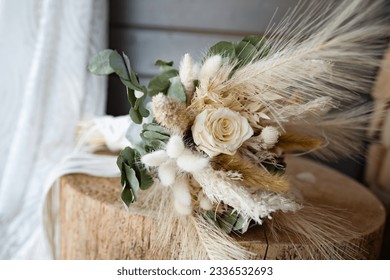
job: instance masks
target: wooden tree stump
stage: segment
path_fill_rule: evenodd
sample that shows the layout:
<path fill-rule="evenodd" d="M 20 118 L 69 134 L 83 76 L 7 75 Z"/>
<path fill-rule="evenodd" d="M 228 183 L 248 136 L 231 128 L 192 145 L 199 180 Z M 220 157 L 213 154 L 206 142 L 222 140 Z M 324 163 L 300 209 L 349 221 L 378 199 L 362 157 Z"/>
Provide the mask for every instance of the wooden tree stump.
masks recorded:
<path fill-rule="evenodd" d="M 152 218 L 129 214 L 124 208 L 120 198 L 121 188 L 119 178 L 105 178 L 77 174 L 65 176 L 61 179 L 60 234 L 60 259 L 155 259 L 150 248 L 156 230 Z M 351 179 L 329 168 L 305 159 L 297 158 L 287 158 L 287 174 L 291 180 L 293 186 L 298 189 L 307 201 L 314 204 L 319 203 L 340 209 L 344 209 L 344 213 L 359 234 L 359 238 L 351 238 L 351 240 L 340 240 L 340 245 L 344 242 L 349 242 L 356 245 L 356 255 L 351 258 L 375 259 L 379 257 L 386 211 L 376 197 L 371 194 L 368 190 Z M 236 237 L 240 244 L 255 253 L 255 259 L 306 259 L 310 257 L 301 249 L 305 246 L 298 240 L 292 242 L 287 236 L 281 236 L 277 241 L 264 231 L 262 227 L 256 227 L 243 235 Z M 322 258 L 320 253 L 313 258 Z"/>

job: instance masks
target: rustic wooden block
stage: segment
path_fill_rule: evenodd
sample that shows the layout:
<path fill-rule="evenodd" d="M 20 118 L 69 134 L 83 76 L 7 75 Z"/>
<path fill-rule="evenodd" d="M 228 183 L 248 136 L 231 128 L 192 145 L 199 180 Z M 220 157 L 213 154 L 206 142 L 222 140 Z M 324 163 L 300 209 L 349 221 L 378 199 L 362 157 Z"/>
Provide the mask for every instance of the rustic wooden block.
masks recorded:
<path fill-rule="evenodd" d="M 390 149 L 390 110 L 388 111 L 383 123 L 381 137 L 381 143 L 385 146 Z"/>
<path fill-rule="evenodd" d="M 387 148 L 385 154 L 384 154 L 382 163 L 379 171 L 378 180 L 378 184 L 381 189 L 382 187 L 382 189 L 390 192 L 390 148 Z"/>
<path fill-rule="evenodd" d="M 370 145 L 368 151 L 366 165 L 365 176 L 365 180 L 369 186 L 375 186 L 378 182 L 378 177 L 381 167 L 383 160 L 383 158 L 386 153 L 386 146 L 385 148 L 382 144 L 376 143 Z"/>
<path fill-rule="evenodd" d="M 65 176 L 61 180 L 60 235 L 60 259 L 155 259 L 153 253 L 150 249 L 152 243 L 156 242 L 155 237 L 156 228 L 152 218 L 145 217 L 128 213 L 124 208 L 119 198 L 121 189 L 119 178 L 103 178 L 77 174 Z M 355 254 L 342 257 L 349 258 L 376 259 L 379 255 L 385 218 L 385 211 L 378 199 L 362 186 L 351 179 L 329 168 L 305 159 L 292 158 L 287 160 L 288 174 L 295 189 L 300 192 L 308 203 L 325 205 L 340 209 L 342 213 L 359 234 L 358 238 L 352 237 L 347 240 L 336 240 L 333 245 L 339 246 L 347 242 L 355 245 Z M 240 244 L 255 253 L 254 259 L 296 259 L 323 258 L 319 252 L 314 252 L 311 257 L 300 239 L 291 240 L 289 235 L 283 233 L 277 241 L 261 227 L 255 227 L 242 236 L 235 236 Z M 313 180 L 302 180 L 303 176 L 296 176 L 303 172 L 308 172 L 312 174 Z"/>
<path fill-rule="evenodd" d="M 388 109 L 389 105 L 384 101 L 386 100 L 378 99 L 374 101 L 374 109 L 368 129 L 367 134 L 370 138 L 375 139 L 380 139 L 381 137 L 383 124 L 387 113 L 389 112 Z"/>
<path fill-rule="evenodd" d="M 375 99 L 390 99 L 390 47 L 386 52 L 383 59 L 382 64 L 382 66 L 376 80 L 372 94 Z"/>

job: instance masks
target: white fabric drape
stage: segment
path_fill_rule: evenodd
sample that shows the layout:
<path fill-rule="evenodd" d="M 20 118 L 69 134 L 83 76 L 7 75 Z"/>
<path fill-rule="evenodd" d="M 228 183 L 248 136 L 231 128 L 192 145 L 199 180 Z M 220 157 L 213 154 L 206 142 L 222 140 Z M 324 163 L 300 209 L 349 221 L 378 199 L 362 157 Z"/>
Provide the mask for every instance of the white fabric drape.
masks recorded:
<path fill-rule="evenodd" d="M 44 197 L 44 183 L 48 175 L 62 159 L 74 149 L 74 128 L 78 120 L 103 113 L 105 102 L 106 79 L 89 74 L 86 69 L 90 57 L 106 45 L 107 21 L 107 0 L 26 0 L 14 1 L 0 0 L 0 122 L 0 259 L 21 259 L 50 258 L 49 252 L 42 241 L 43 226 L 42 209 Z"/>

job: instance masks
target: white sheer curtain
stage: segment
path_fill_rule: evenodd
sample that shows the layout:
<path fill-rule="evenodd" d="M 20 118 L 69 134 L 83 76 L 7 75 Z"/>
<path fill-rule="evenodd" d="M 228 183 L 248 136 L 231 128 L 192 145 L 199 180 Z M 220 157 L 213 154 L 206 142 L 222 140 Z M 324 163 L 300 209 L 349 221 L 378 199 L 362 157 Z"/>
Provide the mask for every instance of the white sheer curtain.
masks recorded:
<path fill-rule="evenodd" d="M 105 79 L 91 75 L 86 71 L 86 65 L 93 54 L 105 47 L 107 28 L 107 0 L 24 0 L 16 1 L 0 0 L 0 123 L 0 259 L 24 259 L 49 258 L 50 254 L 42 241 L 43 226 L 42 211 L 44 196 L 44 183 L 48 175 L 60 160 L 74 149 L 74 128 L 77 121 L 88 116 L 101 115 L 104 111 L 106 83 Z"/>

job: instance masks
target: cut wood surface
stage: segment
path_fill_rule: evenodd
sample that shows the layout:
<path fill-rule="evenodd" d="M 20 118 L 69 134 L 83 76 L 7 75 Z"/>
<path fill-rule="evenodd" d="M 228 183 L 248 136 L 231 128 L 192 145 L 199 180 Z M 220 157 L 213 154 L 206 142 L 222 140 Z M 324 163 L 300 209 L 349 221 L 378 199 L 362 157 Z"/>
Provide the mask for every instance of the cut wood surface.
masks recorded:
<path fill-rule="evenodd" d="M 378 177 L 381 171 L 382 163 L 383 163 L 383 159 L 386 155 L 387 150 L 385 146 L 379 143 L 374 143 L 369 146 L 368 151 L 367 158 L 367 162 L 370 163 L 366 165 L 365 174 L 365 180 L 368 185 L 372 186 L 377 185 L 378 181 Z"/>
<path fill-rule="evenodd" d="M 381 143 L 385 146 L 390 150 L 390 110 L 387 110 L 387 114 L 385 118 L 383 123 L 381 139 Z M 390 91 L 390 88 L 389 89 Z"/>
<path fill-rule="evenodd" d="M 119 178 L 105 178 L 77 174 L 64 176 L 61 180 L 60 233 L 60 259 L 154 259 L 153 251 L 149 249 L 155 240 L 154 234 L 157 230 L 153 218 L 132 214 L 126 211 L 119 197 L 121 189 Z M 287 158 L 288 175 L 296 191 L 300 193 L 306 201 L 314 205 L 321 204 L 338 210 L 358 233 L 358 238 L 352 237 L 348 240 L 336 240 L 334 246 L 340 246 L 347 242 L 355 245 L 355 255 L 348 255 L 348 258 L 367 259 L 375 259 L 379 258 L 385 215 L 385 211 L 381 203 L 366 189 L 351 179 L 333 170 L 308 160 L 299 158 Z M 277 241 L 261 227 L 255 227 L 242 236 L 235 236 L 239 243 L 255 253 L 254 259 L 307 259 L 311 257 L 321 259 L 322 255 L 316 252 L 310 257 L 305 247 L 299 240 L 291 240 L 289 236 L 282 234 Z"/>
<path fill-rule="evenodd" d="M 375 99 L 380 99 L 385 100 L 382 102 L 389 101 L 390 97 L 390 46 L 387 51 L 386 51 L 382 61 L 382 65 L 377 77 L 373 90 L 372 94 Z"/>
<path fill-rule="evenodd" d="M 377 185 L 378 183 L 379 187 L 388 192 L 390 192 L 390 148 L 387 148 L 383 156 L 383 158 L 381 166 L 379 168 L 379 173 L 378 180 Z"/>

